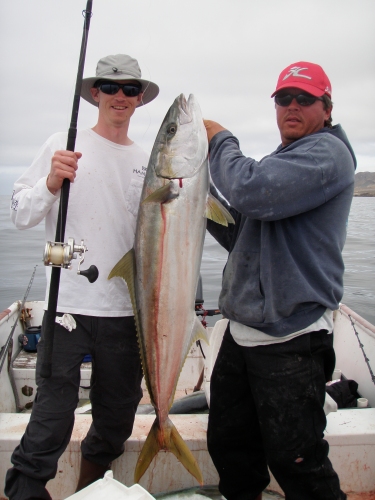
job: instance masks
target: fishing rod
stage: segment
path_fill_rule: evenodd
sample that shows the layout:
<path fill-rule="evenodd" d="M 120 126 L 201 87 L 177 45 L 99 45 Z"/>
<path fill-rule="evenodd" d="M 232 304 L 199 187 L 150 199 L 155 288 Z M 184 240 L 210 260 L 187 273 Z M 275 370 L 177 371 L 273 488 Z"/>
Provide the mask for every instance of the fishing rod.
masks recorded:
<path fill-rule="evenodd" d="M 23 310 L 24 306 L 33 282 L 36 271 L 37 266 L 35 266 L 30 280 L 27 288 L 22 302 L 20 306 L 19 307 L 19 311 L 14 324 L 6 342 L 2 349 L 0 356 L 1 361 L 0 364 L 0 373 L 1 373 L 6 356 L 9 347 L 12 341 L 14 331 L 16 327 Z"/>
<path fill-rule="evenodd" d="M 87 271 L 81 271 L 79 266 L 83 263 L 85 253 L 87 249 L 82 240 L 80 245 L 76 245 L 73 238 L 68 238 L 68 243 L 64 243 L 65 232 L 70 186 L 70 180 L 65 178 L 61 188 L 60 201 L 56 231 L 55 242 L 47 242 L 44 251 L 44 265 L 52 267 L 51 272 L 48 306 L 43 332 L 44 349 L 40 375 L 44 378 L 50 378 L 52 370 L 52 358 L 55 322 L 59 290 L 60 278 L 62 268 L 71 269 L 71 260 L 76 257 L 77 253 L 81 256 L 77 273 L 86 277 L 91 284 L 98 278 L 98 271 L 96 266 L 91 266 Z M 69 151 L 74 151 L 77 132 L 77 124 L 84 67 L 90 21 L 92 14 L 92 0 L 87 0 L 86 8 L 82 13 L 84 17 L 84 23 L 82 39 L 71 118 L 66 149 Z"/>

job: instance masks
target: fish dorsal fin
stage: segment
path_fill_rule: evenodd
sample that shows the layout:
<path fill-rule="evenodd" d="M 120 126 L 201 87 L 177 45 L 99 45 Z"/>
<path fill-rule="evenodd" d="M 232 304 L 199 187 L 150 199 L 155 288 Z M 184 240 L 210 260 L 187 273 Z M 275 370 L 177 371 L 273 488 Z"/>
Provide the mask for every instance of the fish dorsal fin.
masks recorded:
<path fill-rule="evenodd" d="M 133 309 L 136 310 L 135 303 L 135 258 L 134 249 L 132 249 L 126 253 L 113 268 L 108 276 L 108 280 L 114 277 L 120 277 L 126 281 L 129 291 L 131 298 Z"/>
<path fill-rule="evenodd" d="M 213 220 L 213 221 L 225 226 L 228 226 L 228 222 L 234 224 L 235 222 L 232 216 L 228 210 L 210 193 L 208 193 L 206 208 L 206 212 L 205 214 L 207 218 Z"/>
<path fill-rule="evenodd" d="M 114 277 L 120 277 L 125 280 L 127 284 L 135 317 L 136 324 L 138 335 L 141 332 L 138 311 L 136 303 L 135 286 L 136 265 L 134 247 L 124 255 L 114 267 L 111 271 L 108 277 L 108 280 Z"/>
<path fill-rule="evenodd" d="M 137 307 L 135 289 L 136 265 L 134 247 L 124 255 L 114 267 L 110 273 L 108 279 L 115 277 L 121 277 L 127 284 L 130 296 L 135 319 L 138 340 L 140 345 L 142 336 L 141 334 L 142 330 L 139 312 Z M 142 349 L 140 349 L 143 372 L 146 373 L 146 364 L 142 354 Z M 148 387 L 149 393 L 150 391 L 150 387 Z M 146 378 L 147 383 L 148 378 Z"/>
<path fill-rule="evenodd" d="M 152 202 L 161 203 L 167 203 L 171 201 L 179 196 L 179 190 L 177 185 L 171 181 L 164 186 L 156 190 L 143 200 L 142 203 L 148 203 Z"/>

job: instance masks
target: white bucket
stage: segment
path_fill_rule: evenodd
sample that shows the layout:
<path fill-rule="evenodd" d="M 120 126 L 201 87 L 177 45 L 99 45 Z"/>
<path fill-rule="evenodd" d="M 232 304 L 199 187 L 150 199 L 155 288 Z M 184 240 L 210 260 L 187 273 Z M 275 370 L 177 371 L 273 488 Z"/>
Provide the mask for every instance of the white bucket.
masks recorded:
<path fill-rule="evenodd" d="M 154 500 L 154 497 L 147 492 L 143 487 L 138 484 L 134 484 L 132 487 L 127 487 L 123 484 L 113 479 L 113 473 L 110 469 L 101 480 L 96 481 L 82 490 L 68 497 L 66 500 L 123 500 L 127 499 L 132 500 Z"/>

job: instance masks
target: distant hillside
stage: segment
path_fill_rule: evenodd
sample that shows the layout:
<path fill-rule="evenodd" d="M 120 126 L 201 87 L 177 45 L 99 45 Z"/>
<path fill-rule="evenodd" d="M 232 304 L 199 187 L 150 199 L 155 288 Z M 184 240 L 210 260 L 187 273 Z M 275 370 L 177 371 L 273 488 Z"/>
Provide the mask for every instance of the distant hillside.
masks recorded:
<path fill-rule="evenodd" d="M 355 181 L 354 196 L 369 197 L 375 197 L 375 172 L 360 172 L 355 175 Z"/>

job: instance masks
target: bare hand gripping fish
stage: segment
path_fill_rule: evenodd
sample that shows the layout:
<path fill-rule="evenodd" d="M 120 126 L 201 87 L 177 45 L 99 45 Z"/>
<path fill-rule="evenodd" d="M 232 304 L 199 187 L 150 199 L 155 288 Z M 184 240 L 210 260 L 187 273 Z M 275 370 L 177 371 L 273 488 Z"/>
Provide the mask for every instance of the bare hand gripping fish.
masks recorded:
<path fill-rule="evenodd" d="M 138 482 L 159 450 L 171 451 L 199 483 L 203 484 L 203 477 L 195 458 L 169 418 L 168 413 L 172 404 L 180 372 L 193 342 L 200 338 L 208 342 L 205 330 L 195 313 L 195 298 L 201 262 L 207 217 L 225 225 L 234 221 L 228 211 L 213 197 L 209 194 L 208 149 L 207 137 L 199 106 L 192 94 L 187 100 L 182 93 L 173 103 L 162 124 L 155 141 L 145 177 L 137 223 L 134 248 L 123 257 L 110 273 L 109 279 L 117 276 L 126 280 L 131 296 L 135 315 L 144 376 L 156 417 L 139 457 L 135 472 L 135 482 Z"/>

